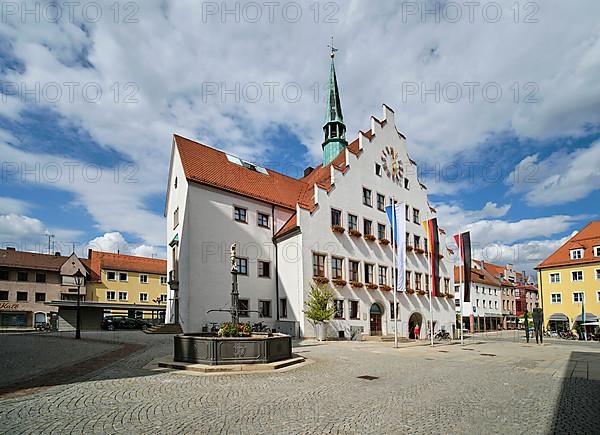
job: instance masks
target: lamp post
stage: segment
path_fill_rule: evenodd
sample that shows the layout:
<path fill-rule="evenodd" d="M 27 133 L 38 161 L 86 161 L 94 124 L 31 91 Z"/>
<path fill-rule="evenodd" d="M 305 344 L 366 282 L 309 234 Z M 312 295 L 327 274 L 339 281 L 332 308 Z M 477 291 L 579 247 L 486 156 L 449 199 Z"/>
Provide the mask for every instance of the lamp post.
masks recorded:
<path fill-rule="evenodd" d="M 83 283 L 84 275 L 79 268 L 77 270 L 73 276 L 75 285 L 77 285 L 77 300 L 76 323 L 76 332 L 75 339 L 81 339 L 81 328 L 80 295 L 80 289 Z"/>

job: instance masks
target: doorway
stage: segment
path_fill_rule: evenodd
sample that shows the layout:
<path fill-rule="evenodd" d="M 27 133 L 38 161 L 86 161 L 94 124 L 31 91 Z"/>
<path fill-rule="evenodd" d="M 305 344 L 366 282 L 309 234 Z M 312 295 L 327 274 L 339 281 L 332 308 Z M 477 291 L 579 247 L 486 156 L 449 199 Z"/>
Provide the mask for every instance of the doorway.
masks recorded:
<path fill-rule="evenodd" d="M 419 336 L 422 329 L 422 316 L 420 313 L 416 312 L 411 314 L 408 325 L 409 325 L 409 338 L 412 339 L 419 338 L 415 336 L 415 327 L 418 326 L 419 328 Z"/>
<path fill-rule="evenodd" d="M 370 335 L 375 336 L 382 336 L 382 310 L 380 305 L 376 303 L 373 303 L 370 309 Z"/>

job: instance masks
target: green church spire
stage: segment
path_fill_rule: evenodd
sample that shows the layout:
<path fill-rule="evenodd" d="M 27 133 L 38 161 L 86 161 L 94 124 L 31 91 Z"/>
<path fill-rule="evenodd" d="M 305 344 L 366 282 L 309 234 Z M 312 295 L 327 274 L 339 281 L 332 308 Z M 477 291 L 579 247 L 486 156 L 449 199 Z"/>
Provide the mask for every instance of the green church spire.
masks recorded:
<path fill-rule="evenodd" d="M 327 95 L 326 111 L 323 129 L 324 133 L 323 152 L 323 167 L 328 164 L 347 146 L 346 135 L 346 127 L 344 123 L 334 63 L 335 52 L 338 50 L 333 46 L 333 40 L 330 48 L 331 64 L 328 84 Z"/>

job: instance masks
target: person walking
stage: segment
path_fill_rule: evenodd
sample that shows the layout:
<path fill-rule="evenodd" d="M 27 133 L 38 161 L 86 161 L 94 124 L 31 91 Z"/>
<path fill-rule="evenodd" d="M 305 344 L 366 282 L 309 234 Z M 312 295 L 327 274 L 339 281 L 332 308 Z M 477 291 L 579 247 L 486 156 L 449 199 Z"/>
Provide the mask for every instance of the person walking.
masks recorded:
<path fill-rule="evenodd" d="M 414 328 L 414 334 L 415 340 L 419 340 L 420 330 L 419 324 L 416 324 Z"/>

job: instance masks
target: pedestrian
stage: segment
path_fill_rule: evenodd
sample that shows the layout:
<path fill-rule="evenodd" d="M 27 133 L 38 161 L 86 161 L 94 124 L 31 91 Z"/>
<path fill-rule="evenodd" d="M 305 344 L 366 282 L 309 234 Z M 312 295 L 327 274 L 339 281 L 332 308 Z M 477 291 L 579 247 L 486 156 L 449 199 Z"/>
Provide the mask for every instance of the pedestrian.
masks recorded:
<path fill-rule="evenodd" d="M 414 334 L 415 340 L 417 340 L 419 339 L 420 329 L 419 324 L 416 324 L 414 328 Z"/>

